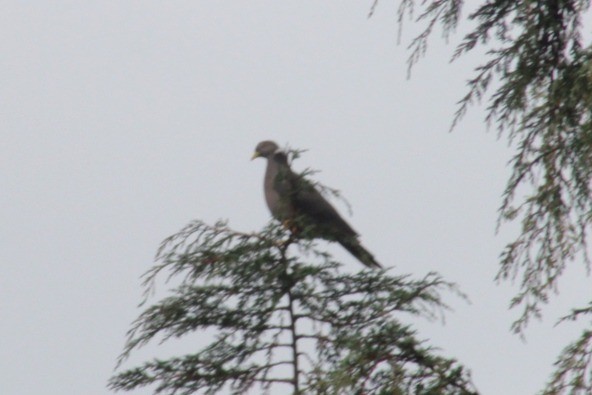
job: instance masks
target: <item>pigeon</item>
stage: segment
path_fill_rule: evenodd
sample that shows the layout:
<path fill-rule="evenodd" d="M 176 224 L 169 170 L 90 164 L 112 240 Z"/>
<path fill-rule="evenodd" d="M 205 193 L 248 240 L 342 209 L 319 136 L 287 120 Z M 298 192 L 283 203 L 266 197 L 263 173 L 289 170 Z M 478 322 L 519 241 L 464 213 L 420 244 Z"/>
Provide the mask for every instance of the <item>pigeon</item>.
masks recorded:
<path fill-rule="evenodd" d="M 264 192 L 266 203 L 273 217 L 288 227 L 292 232 L 309 239 L 318 238 L 337 242 L 367 267 L 374 268 L 382 268 L 371 253 L 362 246 L 358 238 L 358 234 L 340 215 L 337 211 L 318 191 L 314 186 L 300 175 L 296 174 L 291 170 L 286 153 L 280 150 L 278 145 L 272 141 L 262 141 L 256 147 L 252 159 L 261 157 L 267 159 L 267 166 L 264 178 Z"/>

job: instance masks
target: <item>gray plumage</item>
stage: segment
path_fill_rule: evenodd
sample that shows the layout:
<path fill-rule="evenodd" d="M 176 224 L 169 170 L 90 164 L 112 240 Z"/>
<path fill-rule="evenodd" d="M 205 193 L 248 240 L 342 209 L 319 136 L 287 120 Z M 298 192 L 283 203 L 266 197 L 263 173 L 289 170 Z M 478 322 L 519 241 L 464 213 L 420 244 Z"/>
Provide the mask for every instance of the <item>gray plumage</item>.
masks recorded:
<path fill-rule="evenodd" d="M 382 268 L 371 253 L 360 244 L 357 232 L 344 220 L 330 203 L 305 179 L 291 171 L 286 154 L 280 150 L 277 144 L 271 141 L 263 141 L 257 145 L 253 158 L 262 157 L 267 159 L 267 166 L 264 179 L 264 191 L 266 202 L 273 216 L 293 230 L 297 231 L 301 237 L 316 238 L 321 238 L 339 243 L 363 264 L 373 268 Z"/>

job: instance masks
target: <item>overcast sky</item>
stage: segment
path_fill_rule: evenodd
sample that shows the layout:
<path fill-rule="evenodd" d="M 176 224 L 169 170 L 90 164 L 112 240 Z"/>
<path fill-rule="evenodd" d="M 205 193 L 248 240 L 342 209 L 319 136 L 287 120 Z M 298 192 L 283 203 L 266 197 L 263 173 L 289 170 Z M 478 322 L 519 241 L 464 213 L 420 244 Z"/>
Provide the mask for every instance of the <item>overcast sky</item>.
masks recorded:
<path fill-rule="evenodd" d="M 353 216 L 347 218 L 379 261 L 401 274 L 410 273 L 419 277 L 436 270 L 469 295 L 472 305 L 448 296 L 447 300 L 455 308 L 445 322 L 419 322 L 419 335 L 471 369 L 475 385 L 484 394 L 533 394 L 544 385 L 556 355 L 579 331 L 571 325 L 553 326 L 566 307 L 582 304 L 581 294 L 590 295 L 577 269 L 560 283 L 561 298 L 550 306 L 543 321 L 530 326 L 525 343 L 508 330 L 519 312 L 506 309 L 517 287 L 494 284 L 498 254 L 517 229 L 507 225 L 496 237 L 495 224 L 512 150 L 483 124 L 483 110 L 475 107 L 453 133 L 447 133 L 457 100 L 463 95 L 470 71 L 481 59 L 476 54 L 451 65 L 447 62 L 454 48 L 435 36 L 428 54 L 406 80 L 406 46 L 415 28 L 409 21 L 397 46 L 396 2 L 381 0 L 373 18 L 366 18 L 372 1 L 103 1 L 7 2 L 0 13 L 1 136 L 0 319 L 0 393 L 12 395 L 47 394 L 104 394 L 131 321 L 138 315 L 141 296 L 140 275 L 150 268 L 158 243 L 194 218 L 212 222 L 225 217 L 236 230 L 257 231 L 270 219 L 262 194 L 264 161 L 248 161 L 257 142 L 267 139 L 309 150 L 295 165 L 296 169 L 316 168 L 318 181 L 340 190 L 353 206 Z M 162 348 L 152 344 L 132 359 L 126 367 L 161 354 Z M 330 249 L 354 271 L 362 266 L 339 248 Z M 150 394 L 148 388 L 134 393 Z"/>

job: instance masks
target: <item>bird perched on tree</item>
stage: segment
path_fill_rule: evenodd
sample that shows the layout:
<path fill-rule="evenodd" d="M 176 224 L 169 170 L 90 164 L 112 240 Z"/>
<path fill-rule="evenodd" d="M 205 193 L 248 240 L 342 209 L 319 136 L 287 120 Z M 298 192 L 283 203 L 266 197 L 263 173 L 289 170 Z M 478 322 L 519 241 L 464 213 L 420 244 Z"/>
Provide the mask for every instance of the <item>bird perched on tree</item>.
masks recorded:
<path fill-rule="evenodd" d="M 279 149 L 278 145 L 272 141 L 262 141 L 257 146 L 252 159 L 262 157 L 267 159 L 267 166 L 264 179 L 264 193 L 267 204 L 273 216 L 281 222 L 288 225 L 291 230 L 297 230 L 302 237 L 313 238 L 321 238 L 339 243 L 363 264 L 372 268 L 381 268 L 380 264 L 376 261 L 372 254 L 361 245 L 357 233 L 339 214 L 336 210 L 315 188 L 310 182 L 306 181 L 303 177 L 292 172 L 289 165 L 287 155 Z"/>

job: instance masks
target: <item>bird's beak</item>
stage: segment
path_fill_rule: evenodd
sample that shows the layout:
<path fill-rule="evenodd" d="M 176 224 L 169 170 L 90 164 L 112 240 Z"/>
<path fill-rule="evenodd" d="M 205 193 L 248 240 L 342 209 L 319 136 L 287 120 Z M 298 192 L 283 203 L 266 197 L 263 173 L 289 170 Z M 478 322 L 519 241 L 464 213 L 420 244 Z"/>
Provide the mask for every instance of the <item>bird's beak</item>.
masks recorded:
<path fill-rule="evenodd" d="M 253 160 L 261 156 L 259 152 L 257 151 L 255 151 L 252 156 L 251 159 L 252 160 Z"/>

